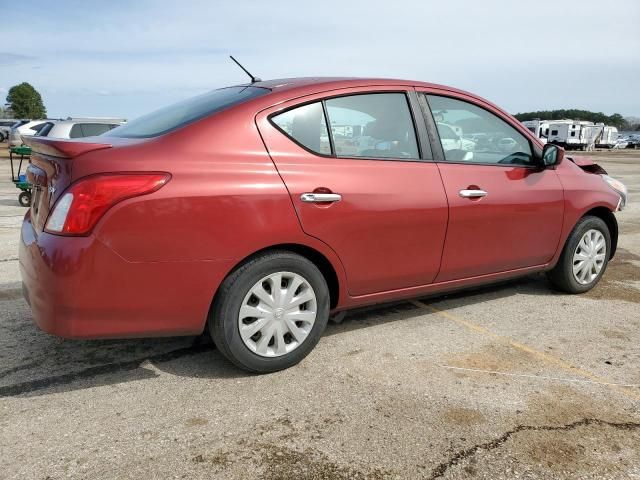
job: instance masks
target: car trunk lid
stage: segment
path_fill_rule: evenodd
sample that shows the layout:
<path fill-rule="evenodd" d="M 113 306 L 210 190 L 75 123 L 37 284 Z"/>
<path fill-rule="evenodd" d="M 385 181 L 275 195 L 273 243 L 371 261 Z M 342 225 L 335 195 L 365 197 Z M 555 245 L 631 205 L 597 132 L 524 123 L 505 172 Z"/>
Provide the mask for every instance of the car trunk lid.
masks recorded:
<path fill-rule="evenodd" d="M 31 162 L 26 171 L 27 179 L 32 186 L 31 219 L 37 235 L 43 231 L 48 215 L 56 200 L 73 180 L 72 173 L 74 162 L 81 156 L 91 151 L 112 148 L 112 143 L 80 140 L 49 139 L 44 137 L 26 137 L 25 142 L 32 149 Z"/>

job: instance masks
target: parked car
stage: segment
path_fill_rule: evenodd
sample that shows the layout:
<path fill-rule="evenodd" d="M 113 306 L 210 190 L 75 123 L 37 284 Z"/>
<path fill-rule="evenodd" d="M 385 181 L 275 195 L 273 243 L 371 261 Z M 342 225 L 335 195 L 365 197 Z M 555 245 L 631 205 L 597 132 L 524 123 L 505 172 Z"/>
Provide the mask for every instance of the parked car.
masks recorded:
<path fill-rule="evenodd" d="M 619 138 L 618 140 L 617 138 L 616 144 L 612 147 L 615 149 L 625 149 L 629 147 L 629 140 L 624 138 Z"/>
<path fill-rule="evenodd" d="M 48 121 L 35 135 L 39 137 L 64 138 L 78 138 L 101 135 L 125 123 L 125 119 L 105 119 L 86 118 L 82 119 L 71 119 L 56 121 Z"/>
<path fill-rule="evenodd" d="M 35 135 L 42 128 L 50 121 L 43 119 L 40 120 L 34 120 L 30 121 L 18 126 L 13 126 L 10 131 L 9 138 L 9 143 L 8 141 L 10 147 L 19 146 L 23 144 L 23 137 L 27 137 Z"/>
<path fill-rule="evenodd" d="M 14 119 L 0 119 L 0 142 L 3 142 L 9 138 L 11 128 L 20 126 L 28 122 L 28 120 Z"/>
<path fill-rule="evenodd" d="M 640 135 L 635 135 L 635 134 L 629 136 L 626 142 L 628 144 L 624 147 L 627 148 L 632 149 L 636 149 L 640 148 Z"/>
<path fill-rule="evenodd" d="M 315 79 L 267 81 L 220 89 L 133 120 L 98 137 L 64 140 L 36 136 L 26 139 L 33 151 L 27 177 L 34 186 L 34 200 L 22 226 L 19 258 L 24 292 L 36 323 L 47 332 L 69 338 L 102 338 L 200 334 L 207 328 L 219 350 L 239 367 L 258 373 L 288 368 L 303 359 L 319 341 L 330 314 L 354 307 L 490 283 L 536 272 L 546 272 L 553 286 L 568 293 L 584 293 L 598 283 L 617 247 L 618 227 L 614 212 L 625 207 L 626 188 L 589 159 L 569 158 L 559 146 L 541 143 L 515 118 L 479 97 L 448 87 L 419 82 L 372 79 Z M 465 152 L 440 140 L 433 113 L 449 125 L 464 117 L 468 134 L 514 139 L 511 151 L 499 152 L 486 147 Z M 373 140 L 358 142 L 363 135 Z"/>

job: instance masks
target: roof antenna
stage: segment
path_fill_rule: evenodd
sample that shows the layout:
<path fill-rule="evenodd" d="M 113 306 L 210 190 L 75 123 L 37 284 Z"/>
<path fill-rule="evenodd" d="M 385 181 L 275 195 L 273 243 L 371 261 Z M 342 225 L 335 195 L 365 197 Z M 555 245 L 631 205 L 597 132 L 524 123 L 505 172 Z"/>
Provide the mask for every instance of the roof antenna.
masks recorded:
<path fill-rule="evenodd" d="M 230 58 L 251 78 L 251 84 L 263 81 L 259 78 L 254 76 L 245 68 L 231 55 L 230 54 Z"/>

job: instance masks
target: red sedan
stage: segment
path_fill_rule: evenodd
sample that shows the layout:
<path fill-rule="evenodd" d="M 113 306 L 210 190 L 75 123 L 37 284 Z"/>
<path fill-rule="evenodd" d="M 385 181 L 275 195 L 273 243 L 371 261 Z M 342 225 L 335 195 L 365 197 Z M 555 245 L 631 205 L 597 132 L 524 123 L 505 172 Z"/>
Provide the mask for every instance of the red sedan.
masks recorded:
<path fill-rule="evenodd" d="M 63 337 L 90 338 L 201 334 L 207 327 L 219 350 L 241 368 L 258 372 L 276 371 L 296 364 L 316 346 L 331 313 L 354 307 L 478 285 L 545 270 L 553 286 L 570 293 L 586 292 L 598 282 L 616 249 L 618 229 L 614 213 L 625 205 L 627 189 L 592 162 L 569 158 L 555 145 L 543 145 L 509 114 L 475 95 L 444 86 L 401 80 L 312 78 L 268 81 L 216 90 L 144 116 L 101 136 L 67 141 L 34 137 L 27 141 L 34 151 L 27 175 L 33 186 L 33 202 L 21 228 L 20 263 L 25 295 L 40 328 Z"/>

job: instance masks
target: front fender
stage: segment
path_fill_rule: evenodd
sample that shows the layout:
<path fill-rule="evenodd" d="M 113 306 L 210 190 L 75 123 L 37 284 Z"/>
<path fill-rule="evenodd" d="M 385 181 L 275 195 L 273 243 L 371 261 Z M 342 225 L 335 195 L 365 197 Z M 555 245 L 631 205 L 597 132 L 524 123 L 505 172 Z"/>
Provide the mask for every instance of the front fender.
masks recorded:
<path fill-rule="evenodd" d="M 612 259 L 617 248 L 618 234 L 618 224 L 614 214 L 617 208 L 620 196 L 604 182 L 601 176 L 596 173 L 590 173 L 574 163 L 575 162 L 561 162 L 557 169 L 558 176 L 564 190 L 564 200 L 565 204 L 562 230 L 556 254 L 547 267 L 552 268 L 557 262 L 568 238 L 578 221 L 586 215 L 593 215 L 603 219 L 610 229 L 612 243 L 611 254 Z"/>

